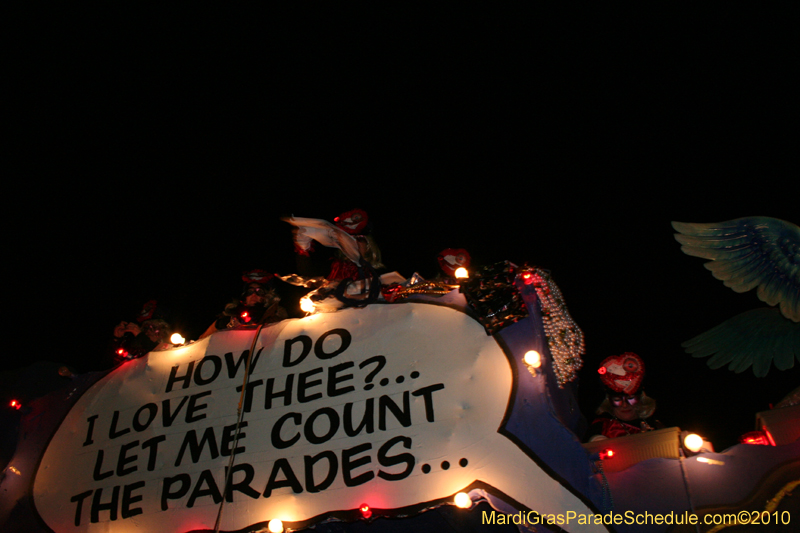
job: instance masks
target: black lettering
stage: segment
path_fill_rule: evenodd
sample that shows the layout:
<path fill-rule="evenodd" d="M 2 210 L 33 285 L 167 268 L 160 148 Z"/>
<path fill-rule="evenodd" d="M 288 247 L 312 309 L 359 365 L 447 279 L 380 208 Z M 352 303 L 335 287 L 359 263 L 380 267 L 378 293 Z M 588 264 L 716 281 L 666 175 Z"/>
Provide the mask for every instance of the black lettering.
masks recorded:
<path fill-rule="evenodd" d="M 115 410 L 112 417 L 112 421 L 109 433 L 109 439 L 114 439 L 127 433 L 130 432 L 130 428 L 124 428 L 123 430 L 117 431 L 117 426 L 119 418 L 120 412 Z"/>
<path fill-rule="evenodd" d="M 149 403 L 144 405 L 138 409 L 134 416 L 133 423 L 133 427 L 136 432 L 140 432 L 146 429 L 153 421 L 158 411 L 158 406 L 154 403 Z M 144 422 L 140 422 L 139 418 L 141 413 L 146 409 L 149 413 L 148 419 Z"/>
<path fill-rule="evenodd" d="M 348 488 L 360 485 L 369 481 L 374 477 L 374 472 L 370 470 L 362 473 L 355 477 L 352 477 L 352 470 L 370 463 L 372 458 L 368 455 L 364 456 L 354 461 L 350 460 L 357 454 L 370 450 L 372 447 L 371 443 L 365 443 L 351 448 L 342 450 L 342 471 L 345 484 Z"/>
<path fill-rule="evenodd" d="M 201 398 L 206 396 L 211 395 L 212 391 L 205 391 L 191 396 L 188 403 L 186 418 L 186 423 L 192 423 L 202 419 L 206 418 L 207 414 L 203 414 L 195 416 L 196 412 L 206 408 L 207 404 L 196 405 L 196 401 Z"/>
<path fill-rule="evenodd" d="M 224 355 L 229 378 L 234 378 L 238 373 L 239 368 L 247 359 L 249 355 L 249 350 L 245 350 L 234 365 L 233 353 L 229 352 Z M 249 373 L 251 376 L 255 368 L 263 348 L 262 346 L 257 352 L 251 361 Z"/>
<path fill-rule="evenodd" d="M 434 422 L 434 411 L 433 406 L 432 393 L 445 388 L 444 384 L 440 383 L 421 388 L 411 393 L 416 397 L 419 396 L 423 396 L 425 405 L 426 415 L 427 422 Z"/>
<path fill-rule="evenodd" d="M 238 491 L 252 498 L 256 499 L 260 497 L 260 493 L 256 490 L 252 488 L 250 484 L 254 477 L 254 470 L 253 466 L 247 463 L 244 463 L 234 466 L 231 470 L 230 476 L 231 482 L 226 492 L 226 502 L 233 502 L 233 491 Z M 235 475 L 240 471 L 244 471 L 245 475 L 244 479 L 238 482 L 233 482 Z M 226 466 L 226 476 L 229 469 Z"/>
<path fill-rule="evenodd" d="M 177 382 L 183 382 L 183 390 L 189 387 L 192 376 L 194 364 L 194 361 L 189 363 L 187 371 L 185 375 L 180 377 L 177 376 L 177 372 L 180 365 L 176 365 L 171 369 L 170 374 L 165 392 L 168 393 L 172 391 L 173 385 Z"/>
<path fill-rule="evenodd" d="M 283 406 L 290 406 L 292 399 L 293 382 L 294 374 L 291 374 L 285 377 L 285 386 L 283 391 L 274 392 L 274 388 L 275 378 L 270 378 L 267 380 L 264 409 L 270 409 L 272 406 L 272 401 L 277 398 L 283 397 L 284 401 Z"/>
<path fill-rule="evenodd" d="M 338 414 L 333 408 L 327 407 L 323 407 L 310 415 L 306 421 L 304 428 L 304 434 L 307 440 L 312 444 L 321 444 L 331 439 L 338 430 L 340 422 Z M 318 417 L 323 415 L 327 415 L 329 422 L 328 432 L 318 437 L 314 431 L 314 423 Z"/>
<path fill-rule="evenodd" d="M 161 496 L 161 508 L 163 512 L 169 509 L 168 500 L 181 498 L 187 494 L 191 485 L 191 479 L 189 475 L 184 473 L 182 473 L 172 477 L 166 477 L 163 481 L 163 488 Z M 180 485 L 175 492 L 171 491 L 173 484 L 180 482 Z"/>
<path fill-rule="evenodd" d="M 310 493 L 315 493 L 326 489 L 332 484 L 338 471 L 338 460 L 336 454 L 332 451 L 325 451 L 313 456 L 304 455 L 305 471 L 306 491 Z M 327 475 L 319 484 L 315 483 L 314 472 L 313 474 L 314 465 L 322 459 L 327 459 Z"/>
<path fill-rule="evenodd" d="M 82 508 L 83 503 L 86 498 L 92 494 L 92 489 L 71 497 L 70 501 L 76 503 L 76 512 L 74 522 L 74 524 L 76 527 L 80 525 L 81 520 Z"/>
<path fill-rule="evenodd" d="M 140 506 L 132 509 L 129 506 L 142 500 L 142 495 L 132 495 L 133 491 L 143 487 L 146 483 L 143 481 L 139 481 L 123 487 L 123 492 L 121 513 L 121 517 L 124 519 L 132 517 L 144 513 Z"/>
<path fill-rule="evenodd" d="M 187 502 L 187 508 L 192 508 L 197 498 L 208 496 L 212 496 L 214 504 L 222 502 L 222 495 L 214 478 L 210 470 L 203 470 L 200 475 L 198 481 L 193 490 Z M 208 487 L 203 489 L 204 484 Z"/>
<path fill-rule="evenodd" d="M 166 435 L 160 435 L 147 440 L 142 443 L 142 448 L 146 449 L 150 448 L 149 453 L 147 470 L 152 472 L 155 468 L 156 464 L 156 460 L 158 448 L 158 443 L 162 442 L 166 440 Z"/>
<path fill-rule="evenodd" d="M 306 335 L 300 335 L 292 339 L 286 340 L 285 344 L 283 362 L 283 367 L 289 367 L 294 366 L 302 362 L 307 357 L 311 350 L 312 346 L 312 339 Z M 299 357 L 292 362 L 291 358 L 293 346 L 297 342 L 302 342 L 302 351 Z"/>
<path fill-rule="evenodd" d="M 188 396 L 182 396 L 180 402 L 173 414 L 170 410 L 171 399 L 166 399 L 162 401 L 162 422 L 164 427 L 170 427 L 180 412 L 183 406 L 186 402 L 188 400 Z"/>
<path fill-rule="evenodd" d="M 138 455 L 133 455 L 127 458 L 127 451 L 139 445 L 139 441 L 137 440 L 132 442 L 122 445 L 119 454 L 117 465 L 116 474 L 121 477 L 134 472 L 138 469 L 136 466 L 125 468 L 125 464 L 133 462 L 138 458 Z"/>
<path fill-rule="evenodd" d="M 216 380 L 221 371 L 222 365 L 221 359 L 215 355 L 207 355 L 200 360 L 194 372 L 194 378 L 195 384 L 200 385 L 200 386 L 209 384 Z M 212 375 L 208 378 L 204 378 L 202 375 L 202 369 L 206 362 L 212 361 L 213 366 Z"/>
<path fill-rule="evenodd" d="M 254 381 L 248 381 L 245 396 L 243 408 L 245 412 L 250 412 L 252 405 L 253 392 L 254 388 L 263 384 L 263 380 L 259 379 Z M 242 385 L 236 387 L 237 392 L 242 392 Z"/>
<path fill-rule="evenodd" d="M 102 511 L 109 511 L 110 520 L 113 521 L 117 520 L 119 501 L 120 486 L 113 486 L 111 500 L 102 504 L 101 501 L 103 488 L 99 488 L 95 490 L 92 501 L 90 521 L 91 523 L 95 523 L 99 522 L 99 513 Z"/>
<path fill-rule="evenodd" d="M 94 415 L 87 418 L 87 423 L 88 421 L 89 426 L 87 430 L 87 436 L 83 446 L 89 445 L 93 443 L 92 434 L 93 434 L 94 424 L 99 415 Z M 82 505 L 79 502 L 78 506 Z"/>
<path fill-rule="evenodd" d="M 307 382 L 307 378 L 315 374 L 322 373 L 323 369 L 324 368 L 320 367 L 299 374 L 298 381 L 298 401 L 301 403 L 306 403 L 323 397 L 321 391 L 306 397 L 306 391 L 307 389 L 321 384 L 323 380 L 319 379 Z"/>
<path fill-rule="evenodd" d="M 340 372 L 354 366 L 354 362 L 346 362 L 335 366 L 328 368 L 327 396 L 332 397 L 338 396 L 355 390 L 355 387 L 351 385 L 346 386 L 341 389 L 337 388 L 337 384 L 349 380 L 353 378 L 353 374 L 348 374 L 341 376 L 336 375 Z"/>
<path fill-rule="evenodd" d="M 397 421 L 404 427 L 409 427 L 411 423 L 410 398 L 408 390 L 403 392 L 403 410 L 388 396 L 384 395 L 379 398 L 379 430 L 386 430 L 386 413 L 387 409 L 391 411 Z"/>
<path fill-rule="evenodd" d="M 103 473 L 99 472 L 102 468 L 102 464 L 104 455 L 104 450 L 100 449 L 97 453 L 95 466 L 93 472 L 93 480 L 98 481 L 109 477 L 113 475 L 113 469 Z"/>
<path fill-rule="evenodd" d="M 348 348 L 352 339 L 351 334 L 346 329 L 338 328 L 329 331 L 320 336 L 314 346 L 315 354 L 318 358 L 323 360 L 332 358 L 340 354 Z M 342 339 L 339 348 L 330 353 L 326 353 L 323 348 L 323 344 L 327 337 L 334 334 L 339 336 Z"/>
<path fill-rule="evenodd" d="M 393 456 L 387 455 L 391 448 L 398 443 L 402 443 L 404 448 L 411 449 L 412 441 L 411 437 L 397 436 L 384 443 L 380 448 L 377 455 L 379 464 L 385 467 L 389 467 L 404 463 L 408 466 L 401 472 L 394 474 L 389 473 L 379 470 L 378 476 L 389 481 L 396 481 L 401 480 L 407 477 L 412 473 L 415 463 L 415 457 L 409 453 L 403 453 Z"/>
<path fill-rule="evenodd" d="M 273 490 L 284 487 L 291 487 L 295 494 L 303 492 L 302 486 L 293 471 L 287 459 L 282 458 L 275 461 L 271 474 L 263 494 L 264 498 L 269 498 Z M 282 472 L 286 479 L 278 480 L 278 476 Z"/>
<path fill-rule="evenodd" d="M 362 429 L 365 429 L 367 434 L 370 434 L 374 432 L 374 398 L 368 398 L 365 403 L 365 408 L 363 417 L 357 428 L 353 428 L 352 412 L 354 404 L 351 402 L 346 404 L 344 408 L 343 424 L 346 435 L 350 437 L 353 437 L 361 433 Z"/>
<path fill-rule="evenodd" d="M 211 459 L 216 459 L 219 455 L 214 431 L 213 427 L 208 427 L 204 432 L 200 442 L 198 442 L 196 430 L 190 430 L 185 436 L 174 466 L 180 466 L 184 454 L 188 446 L 190 452 L 192 463 L 195 464 L 199 461 L 204 448 L 208 444 L 209 453 Z"/>
<path fill-rule="evenodd" d="M 278 419 L 278 420 L 273 427 L 271 434 L 271 442 L 274 448 L 279 449 L 285 449 L 295 444 L 300 438 L 300 434 L 299 430 L 298 433 L 287 441 L 283 440 L 280 435 L 282 427 L 285 421 L 292 418 L 297 426 L 303 421 L 300 413 L 287 413 Z"/>
<path fill-rule="evenodd" d="M 222 441 L 221 440 L 220 450 L 222 456 L 230 456 L 232 452 L 230 448 L 236 438 L 236 423 L 223 428 Z M 234 454 L 244 453 L 246 449 L 244 446 L 237 446 L 233 451 Z M 238 439 L 240 440 L 246 438 L 246 433 L 239 431 Z M 240 430 L 247 427 L 248 423 L 246 421 L 242 421 L 240 425 Z"/>

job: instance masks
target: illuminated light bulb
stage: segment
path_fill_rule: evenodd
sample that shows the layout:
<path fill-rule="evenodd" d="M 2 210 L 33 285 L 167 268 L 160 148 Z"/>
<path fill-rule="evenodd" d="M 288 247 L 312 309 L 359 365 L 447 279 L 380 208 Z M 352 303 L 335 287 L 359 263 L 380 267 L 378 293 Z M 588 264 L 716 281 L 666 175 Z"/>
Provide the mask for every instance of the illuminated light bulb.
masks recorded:
<path fill-rule="evenodd" d="M 10 407 L 11 407 L 18 410 L 21 408 L 21 404 L 18 400 L 14 399 L 13 398 L 10 402 Z"/>
<path fill-rule="evenodd" d="M 740 443 L 752 445 L 769 445 L 769 443 L 765 433 L 761 431 L 753 431 L 745 434 L 740 437 Z"/>
<path fill-rule="evenodd" d="M 466 492 L 460 492 L 455 495 L 454 500 L 455 505 L 460 508 L 465 509 L 469 509 L 472 505 L 472 501 L 470 497 Z"/>
<path fill-rule="evenodd" d="M 170 342 L 175 345 L 180 345 L 185 343 L 185 339 L 178 333 L 174 333 L 170 338 Z"/>
<path fill-rule="evenodd" d="M 240 317 L 245 323 L 250 322 L 251 318 L 249 315 L 250 314 L 246 311 L 243 311 L 240 315 Z"/>
<path fill-rule="evenodd" d="M 533 283 L 533 276 L 531 272 L 525 272 L 522 274 L 522 278 L 525 284 L 529 285 L 529 284 Z"/>
<path fill-rule="evenodd" d="M 541 357 L 539 353 L 534 350 L 529 350 L 524 356 L 524 362 L 534 368 L 539 368 L 541 365 Z"/>
<path fill-rule="evenodd" d="M 685 447 L 692 452 L 696 452 L 700 451 L 703 445 L 703 438 L 696 434 L 690 434 L 685 437 L 684 442 Z"/>
<path fill-rule="evenodd" d="M 283 533 L 284 529 L 282 521 L 278 519 L 271 519 L 268 524 L 268 531 L 271 533 Z"/>
<path fill-rule="evenodd" d="M 372 514 L 372 512 L 368 504 L 364 503 L 359 507 L 359 509 L 361 513 L 364 518 L 370 518 Z"/>
<path fill-rule="evenodd" d="M 606 373 L 607 371 L 606 367 L 601 367 L 598 369 L 598 373 L 602 375 Z"/>
<path fill-rule="evenodd" d="M 615 452 L 611 449 L 605 449 L 599 453 L 600 460 L 604 460 L 608 458 L 612 458 L 615 454 Z"/>
<path fill-rule="evenodd" d="M 455 272 L 455 278 L 459 279 L 468 278 L 468 271 L 467 269 L 463 267 L 459 267 Z"/>
<path fill-rule="evenodd" d="M 300 306 L 301 310 L 307 313 L 312 313 L 316 311 L 316 307 L 309 297 L 303 297 L 300 301 Z"/>

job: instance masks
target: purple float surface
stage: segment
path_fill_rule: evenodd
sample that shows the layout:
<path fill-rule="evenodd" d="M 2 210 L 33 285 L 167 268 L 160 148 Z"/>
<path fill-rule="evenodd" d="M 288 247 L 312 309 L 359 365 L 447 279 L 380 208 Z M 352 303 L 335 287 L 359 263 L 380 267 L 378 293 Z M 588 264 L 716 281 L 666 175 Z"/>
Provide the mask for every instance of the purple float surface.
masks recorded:
<path fill-rule="evenodd" d="M 16 533 L 23 532 L 34 533 L 51 531 L 40 520 L 34 506 L 32 492 L 34 478 L 40 461 L 51 438 L 68 412 L 77 400 L 87 389 L 104 376 L 108 372 L 94 372 L 74 376 L 68 385 L 34 401 L 28 406 L 30 410 L 23 416 L 15 453 L 4 470 L 0 486 L 0 492 L 3 496 L 0 500 L 0 532 L 5 533 Z"/>

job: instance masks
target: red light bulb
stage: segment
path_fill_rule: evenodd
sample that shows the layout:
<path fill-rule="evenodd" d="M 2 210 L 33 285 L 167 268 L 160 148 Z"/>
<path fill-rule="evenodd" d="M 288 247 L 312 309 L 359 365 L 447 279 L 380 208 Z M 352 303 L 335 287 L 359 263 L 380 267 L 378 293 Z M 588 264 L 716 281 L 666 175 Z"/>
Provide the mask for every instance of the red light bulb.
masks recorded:
<path fill-rule="evenodd" d="M 607 371 L 606 367 L 601 367 L 598 369 L 598 373 L 602 375 L 606 373 Z"/>
<path fill-rule="evenodd" d="M 21 408 L 21 403 L 18 401 L 14 399 L 10 401 L 10 406 L 18 410 Z"/>
<path fill-rule="evenodd" d="M 766 435 L 763 431 L 753 431 L 746 433 L 740 437 L 740 443 L 752 445 L 770 445 Z"/>
<path fill-rule="evenodd" d="M 613 457 L 615 453 L 612 449 L 605 449 L 599 453 L 599 458 L 602 460 Z"/>
<path fill-rule="evenodd" d="M 361 513 L 364 518 L 370 518 L 372 514 L 372 512 L 369 506 L 365 503 L 362 503 L 360 507 L 360 511 Z"/>

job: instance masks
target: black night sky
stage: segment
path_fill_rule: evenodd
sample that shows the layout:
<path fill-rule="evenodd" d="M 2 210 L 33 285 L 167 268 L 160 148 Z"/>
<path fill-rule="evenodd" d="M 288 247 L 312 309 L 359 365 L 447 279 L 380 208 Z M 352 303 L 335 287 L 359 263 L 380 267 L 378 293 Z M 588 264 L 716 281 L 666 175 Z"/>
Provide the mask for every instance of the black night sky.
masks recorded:
<path fill-rule="evenodd" d="M 256 267 L 286 275 L 297 270 L 287 215 L 329 219 L 356 206 L 368 211 L 388 270 L 434 277 L 437 252 L 450 246 L 467 248 L 476 267 L 506 260 L 550 268 L 588 342 L 579 395 L 587 418 L 602 397 L 595 370 L 602 358 L 632 350 L 648 364 L 647 393 L 659 401 L 658 416 L 664 423 L 703 433 L 721 450 L 754 427 L 755 413 L 769 408 L 798 385 L 798 368 L 757 380 L 750 370 L 738 375 L 724 369 L 713 371 L 683 352 L 680 343 L 745 310 L 763 306 L 754 293 L 735 294 L 703 268 L 703 260 L 682 254 L 669 221 L 712 222 L 761 214 L 797 223 L 797 61 L 790 12 L 659 12 L 563 12 L 554 19 L 475 6 L 443 14 L 404 5 L 395 12 L 340 12 L 332 9 L 258 16 L 243 12 L 32 12 L 19 15 L 5 77 L 14 94 L 5 103 L 12 116 L 4 192 L 6 338 L 3 359 L 6 371 L 19 370 L 41 360 L 69 364 L 79 372 L 98 370 L 114 324 L 133 317 L 152 297 L 171 310 L 175 326 L 189 338 L 197 338 L 241 287 L 240 273 Z M 327 269 L 322 252 L 317 266 Z"/>

